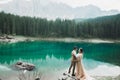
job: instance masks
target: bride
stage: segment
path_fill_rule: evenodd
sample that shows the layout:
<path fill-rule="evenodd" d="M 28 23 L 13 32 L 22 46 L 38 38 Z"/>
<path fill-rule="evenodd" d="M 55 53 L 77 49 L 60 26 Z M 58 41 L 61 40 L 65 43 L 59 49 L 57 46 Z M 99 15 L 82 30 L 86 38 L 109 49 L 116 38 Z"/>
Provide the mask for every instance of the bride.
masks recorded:
<path fill-rule="evenodd" d="M 77 60 L 76 67 L 76 74 L 77 80 L 85 80 L 86 79 L 86 75 L 84 69 L 82 62 L 83 53 L 83 49 L 81 48 L 80 48 L 77 55 L 76 56 Z"/>

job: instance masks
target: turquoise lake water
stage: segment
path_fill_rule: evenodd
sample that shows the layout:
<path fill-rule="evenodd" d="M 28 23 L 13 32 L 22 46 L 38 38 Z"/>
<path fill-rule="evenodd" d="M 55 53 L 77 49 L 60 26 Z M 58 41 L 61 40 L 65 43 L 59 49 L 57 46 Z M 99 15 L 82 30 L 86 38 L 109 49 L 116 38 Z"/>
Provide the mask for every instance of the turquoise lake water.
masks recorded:
<path fill-rule="evenodd" d="M 39 41 L 35 41 L 33 42 L 23 42 L 4 44 L 1 43 L 0 46 L 0 75 L 3 75 L 12 71 L 14 71 L 14 69 L 12 69 L 12 65 L 16 62 L 19 61 L 23 61 L 35 64 L 36 66 L 36 70 L 38 70 L 45 73 L 46 75 L 46 72 L 54 72 L 68 69 L 68 68 L 70 64 L 71 50 L 72 52 L 73 46 L 75 46 L 82 47 L 84 50 L 84 54 L 83 63 L 87 72 L 91 74 L 99 74 L 97 75 L 101 74 L 96 72 L 96 71 L 100 71 L 102 69 L 106 69 L 110 68 L 110 70 L 106 70 L 106 72 L 102 74 L 104 75 L 108 75 L 111 73 L 108 71 L 114 70 L 114 74 L 112 75 L 118 75 L 120 70 L 120 43 L 81 43 L 83 42 L 79 43 L 75 42 L 74 43 L 60 42 L 55 42 Z"/>

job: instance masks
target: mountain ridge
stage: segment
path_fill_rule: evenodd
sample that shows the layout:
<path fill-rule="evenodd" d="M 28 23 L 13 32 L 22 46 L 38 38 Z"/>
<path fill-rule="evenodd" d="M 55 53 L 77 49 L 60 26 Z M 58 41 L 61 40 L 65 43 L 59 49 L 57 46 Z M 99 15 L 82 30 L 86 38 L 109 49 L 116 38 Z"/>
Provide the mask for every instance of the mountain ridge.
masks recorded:
<path fill-rule="evenodd" d="M 120 11 L 116 10 L 112 10 L 108 11 L 101 10 L 101 9 L 93 5 L 90 5 L 79 7 L 74 8 L 65 4 L 61 3 L 56 3 L 49 1 L 51 0 L 46 1 L 42 0 L 34 0 L 28 1 L 24 0 L 16 1 L 18 0 L 14 0 L 5 4 L 0 4 L 1 5 L 0 10 L 0 11 L 4 11 L 5 12 L 19 15 L 24 16 L 32 16 L 45 18 L 52 19 L 60 18 L 67 19 L 82 18 L 94 18 L 100 16 L 111 15 L 120 13 Z"/>

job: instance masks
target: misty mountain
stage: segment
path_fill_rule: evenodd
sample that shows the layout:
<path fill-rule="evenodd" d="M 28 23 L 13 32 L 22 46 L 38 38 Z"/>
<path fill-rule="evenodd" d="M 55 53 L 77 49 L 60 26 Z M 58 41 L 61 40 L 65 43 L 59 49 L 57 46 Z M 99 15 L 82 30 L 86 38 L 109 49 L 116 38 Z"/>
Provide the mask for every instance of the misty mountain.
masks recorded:
<path fill-rule="evenodd" d="M 77 18 L 92 18 L 100 16 L 111 15 L 120 13 L 120 11 L 115 10 L 105 11 L 104 11 L 97 7 L 93 5 L 83 6 L 85 7 L 79 7 L 73 8 L 65 4 L 61 3 L 57 3 L 53 2 L 50 0 L 28 0 L 30 1 L 26 0 L 14 0 L 12 1 L 4 4 L 0 4 L 0 11 L 4 11 L 5 12 L 14 14 L 24 16 L 33 16 L 45 18 L 51 19 L 60 18 L 66 18 L 70 19 Z"/>

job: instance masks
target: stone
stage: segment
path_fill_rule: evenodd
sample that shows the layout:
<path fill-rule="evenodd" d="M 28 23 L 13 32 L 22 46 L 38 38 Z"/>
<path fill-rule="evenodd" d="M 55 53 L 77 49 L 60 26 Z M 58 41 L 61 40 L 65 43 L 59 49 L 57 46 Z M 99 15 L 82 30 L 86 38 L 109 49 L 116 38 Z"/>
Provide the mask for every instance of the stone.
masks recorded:
<path fill-rule="evenodd" d="M 33 64 L 28 63 L 19 61 L 19 62 L 16 63 L 15 66 L 17 69 L 22 70 L 26 70 L 31 71 L 35 69 L 35 65 Z"/>

